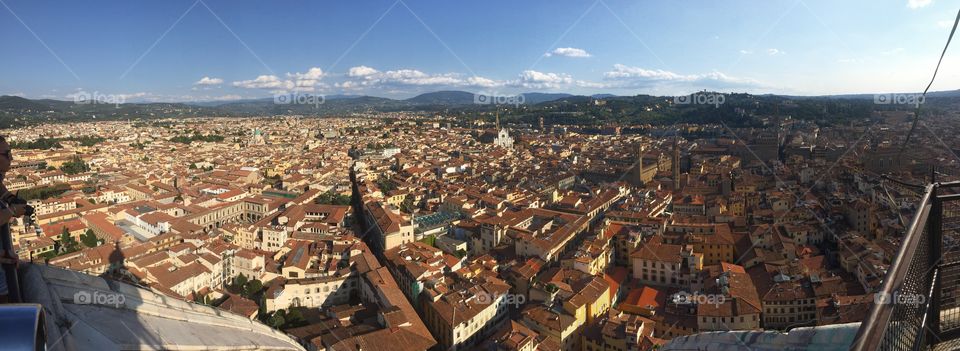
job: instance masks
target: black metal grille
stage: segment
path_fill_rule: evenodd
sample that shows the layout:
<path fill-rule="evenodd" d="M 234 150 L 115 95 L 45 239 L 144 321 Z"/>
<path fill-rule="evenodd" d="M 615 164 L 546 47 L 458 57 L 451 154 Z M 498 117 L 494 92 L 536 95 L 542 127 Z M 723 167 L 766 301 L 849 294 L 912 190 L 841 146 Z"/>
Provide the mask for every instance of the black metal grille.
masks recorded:
<path fill-rule="evenodd" d="M 892 263 L 868 319 L 863 322 L 853 345 L 852 350 L 923 350 L 942 342 L 960 338 L 960 194 L 942 194 L 956 191 L 960 186 L 960 182 L 929 184 L 907 232 L 897 256 Z"/>
<path fill-rule="evenodd" d="M 862 324 L 852 349 L 857 350 L 914 350 L 919 345 L 924 344 L 925 334 L 924 318 L 928 304 L 906 303 L 915 301 L 918 296 L 927 297 L 933 285 L 932 272 L 935 265 L 931 258 L 934 253 L 931 236 L 935 229 L 928 220 L 932 211 L 935 187 L 929 186 L 913 219 L 896 258 L 891 264 L 880 291 L 876 294 L 875 303 L 868 318 Z"/>
<path fill-rule="evenodd" d="M 878 349 L 883 350 L 911 350 L 916 342 L 922 338 L 921 327 L 923 322 L 924 310 L 923 306 L 913 303 L 903 303 L 908 299 L 917 296 L 926 296 L 931 285 L 927 273 L 930 268 L 928 264 L 929 248 L 927 235 L 922 235 L 914 252 L 913 259 L 909 262 L 907 273 L 899 287 L 889 292 L 879 292 L 875 302 L 888 303 L 892 308 L 890 322 L 883 335 L 882 343 Z"/>
<path fill-rule="evenodd" d="M 960 202 L 952 198 L 941 203 L 942 211 L 942 220 L 943 256 L 939 268 L 939 283 L 940 287 L 939 304 L 939 318 L 940 334 L 936 335 L 937 339 L 960 331 L 960 297 L 958 287 L 960 287 Z M 935 342 L 940 340 L 932 340 Z"/>
<path fill-rule="evenodd" d="M 957 261 L 941 265 L 940 270 L 941 287 L 940 304 L 940 323 L 941 331 L 945 333 L 952 332 L 960 330 L 960 298 L 958 286 L 960 286 L 960 262 L 955 262 Z"/>

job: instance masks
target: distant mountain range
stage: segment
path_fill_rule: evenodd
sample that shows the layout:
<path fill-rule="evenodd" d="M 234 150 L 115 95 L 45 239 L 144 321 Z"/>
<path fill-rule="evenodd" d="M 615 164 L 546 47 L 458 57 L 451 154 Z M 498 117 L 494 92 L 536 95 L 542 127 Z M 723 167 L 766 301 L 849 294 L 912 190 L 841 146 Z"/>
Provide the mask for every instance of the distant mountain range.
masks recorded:
<path fill-rule="evenodd" d="M 400 105 L 461 105 L 484 104 L 484 97 L 491 97 L 486 95 L 462 91 L 439 91 L 421 94 L 407 99 L 393 99 L 359 95 L 328 95 L 324 97 L 326 101 L 337 100 L 351 100 L 355 103 L 376 101 L 382 103 L 393 101 Z M 506 99 L 522 95 L 522 104 L 537 104 L 577 96 L 572 94 L 562 93 L 544 93 L 533 92 L 510 96 L 492 96 L 496 98 Z M 212 107 L 233 104 L 273 102 L 272 98 L 257 99 L 193 102 L 185 102 L 186 105 L 205 106 Z M 588 97 L 599 99 L 617 97 L 612 94 L 595 94 Z"/>
<path fill-rule="evenodd" d="M 599 94 L 588 96 L 559 93 L 530 92 L 514 96 L 481 96 L 465 91 L 438 91 L 421 94 L 407 99 L 396 99 L 358 95 L 333 95 L 320 98 L 307 95 L 298 96 L 303 103 L 278 103 L 272 98 L 217 101 L 165 103 L 80 104 L 69 101 L 42 99 L 35 100 L 14 96 L 0 96 L 0 128 L 37 122 L 94 119 L 124 119 L 210 116 L 265 116 L 291 114 L 319 116 L 369 112 L 415 111 L 453 113 L 464 115 L 492 112 L 495 100 L 508 109 L 522 105 L 526 107 L 517 113 L 540 114 L 579 112 L 601 117 L 618 116 L 644 120 L 651 112 L 651 106 L 662 105 L 663 100 L 673 98 L 644 95 L 626 96 Z M 788 101 L 829 101 L 840 102 L 847 100 L 866 106 L 873 105 L 874 94 L 857 94 L 818 96 L 805 96 L 728 94 L 732 99 L 735 95 L 739 102 L 746 98 L 765 102 Z M 926 106 L 960 110 L 960 90 L 929 92 Z M 592 106 L 591 100 L 608 100 L 606 106 Z M 873 106 L 880 109 L 899 108 L 899 106 Z M 684 108 L 674 105 L 673 109 Z"/>

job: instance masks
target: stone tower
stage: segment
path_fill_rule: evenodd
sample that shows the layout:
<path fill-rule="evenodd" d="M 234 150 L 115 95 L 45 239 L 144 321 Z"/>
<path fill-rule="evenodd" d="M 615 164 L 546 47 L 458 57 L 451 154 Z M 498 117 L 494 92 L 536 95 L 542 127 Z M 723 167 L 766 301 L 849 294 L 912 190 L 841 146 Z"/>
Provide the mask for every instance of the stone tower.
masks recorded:
<path fill-rule="evenodd" d="M 638 148 L 637 157 L 637 166 L 636 170 L 637 174 L 637 184 L 641 186 L 645 183 L 643 176 L 643 156 L 645 151 L 645 147 L 641 144 Z"/>
<path fill-rule="evenodd" d="M 674 140 L 673 151 L 673 157 L 672 164 L 674 187 L 674 191 L 679 191 L 681 186 L 680 181 L 680 164 L 679 137 Z"/>

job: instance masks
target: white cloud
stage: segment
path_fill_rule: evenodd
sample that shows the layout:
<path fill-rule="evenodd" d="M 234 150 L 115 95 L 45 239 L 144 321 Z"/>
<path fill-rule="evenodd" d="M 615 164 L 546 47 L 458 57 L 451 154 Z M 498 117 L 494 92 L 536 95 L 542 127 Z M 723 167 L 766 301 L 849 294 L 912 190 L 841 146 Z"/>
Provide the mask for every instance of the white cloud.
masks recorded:
<path fill-rule="evenodd" d="M 293 84 L 296 90 L 301 91 L 313 91 L 316 86 L 320 85 L 320 81 L 325 75 L 322 69 L 314 67 L 309 69 L 306 73 L 287 73 L 287 77 L 293 81 Z"/>
<path fill-rule="evenodd" d="M 285 89 L 292 88 L 292 81 L 290 85 L 286 84 L 287 82 L 274 75 L 261 75 L 252 80 L 247 80 L 232 82 L 233 86 L 248 89 Z"/>
<path fill-rule="evenodd" d="M 357 66 L 349 69 L 347 75 L 350 79 L 335 84 L 335 86 L 343 89 L 354 90 L 369 88 L 394 88 L 404 86 L 414 86 L 423 87 L 427 86 L 448 87 L 494 87 L 502 85 L 502 83 L 485 77 L 474 76 L 465 78 L 455 73 L 431 74 L 415 69 L 404 69 L 381 71 L 365 66 Z"/>
<path fill-rule="evenodd" d="M 742 54 L 746 55 L 753 54 L 753 51 L 751 50 L 740 50 L 739 53 Z"/>
<path fill-rule="evenodd" d="M 463 82 L 452 73 L 431 75 L 415 69 L 402 69 L 398 70 L 384 71 L 379 77 L 380 82 L 389 84 L 408 85 L 458 85 Z"/>
<path fill-rule="evenodd" d="M 713 89 L 760 86 L 760 83 L 752 79 L 729 76 L 721 72 L 713 72 L 702 74 L 683 74 L 662 70 L 654 70 L 620 64 L 615 64 L 613 70 L 603 73 L 605 83 L 603 87 L 610 89 L 643 88 L 654 88 L 658 87 L 679 88 L 690 90 L 698 90 L 704 88 Z"/>
<path fill-rule="evenodd" d="M 203 85 L 208 86 L 215 85 L 219 85 L 223 83 L 223 79 L 219 78 L 213 78 L 206 76 L 205 76 L 198 81 L 193 84 L 196 85 Z"/>
<path fill-rule="evenodd" d="M 912 9 L 916 9 L 920 8 L 925 7 L 931 4 L 933 0 L 908 0 L 907 5 L 908 8 Z"/>
<path fill-rule="evenodd" d="M 248 80 L 236 81 L 231 84 L 235 87 L 250 89 L 267 89 L 277 93 L 284 93 L 291 90 L 306 92 L 312 92 L 318 87 L 325 87 L 321 80 L 326 74 L 319 68 L 314 67 L 309 69 L 304 73 L 286 73 L 285 80 L 275 75 L 261 75 L 252 80 Z"/>
<path fill-rule="evenodd" d="M 952 20 L 942 20 L 937 22 L 937 26 L 940 28 L 947 29 L 951 29 L 956 21 Z"/>
<path fill-rule="evenodd" d="M 685 77 L 672 72 L 660 70 L 648 70 L 643 68 L 627 66 L 622 64 L 615 64 L 613 71 L 604 72 L 604 78 L 609 79 L 622 79 L 637 78 L 653 80 L 691 80 L 693 76 Z"/>
<path fill-rule="evenodd" d="M 362 66 L 351 67 L 348 72 L 348 77 L 360 77 L 373 75 L 379 73 L 376 69 L 366 66 Z"/>
<path fill-rule="evenodd" d="M 593 56 L 583 49 L 568 47 L 564 48 L 557 48 L 543 55 L 547 57 L 556 56 L 560 56 L 576 58 L 587 58 Z"/>
<path fill-rule="evenodd" d="M 111 103 L 126 103 L 134 101 L 146 101 L 156 96 L 148 92 L 125 93 L 110 93 L 94 90 L 96 91 L 89 91 L 78 88 L 75 92 L 65 95 L 64 97 L 69 100 L 97 101 Z"/>
<path fill-rule="evenodd" d="M 322 69 L 315 67 L 309 69 L 306 73 L 292 73 L 294 74 L 287 73 L 287 77 L 294 77 L 298 79 L 306 79 L 319 80 L 325 75 Z"/>
<path fill-rule="evenodd" d="M 238 100 L 242 99 L 242 96 L 234 94 L 226 94 L 228 95 L 214 96 L 210 97 L 206 96 L 200 97 L 204 100 L 221 101 Z"/>
<path fill-rule="evenodd" d="M 549 73 L 530 70 L 526 70 L 521 72 L 518 80 L 514 81 L 512 85 L 525 88 L 542 89 L 552 89 L 572 84 L 574 81 L 570 75 L 562 73 Z"/>
<path fill-rule="evenodd" d="M 368 92 L 375 90 L 382 93 L 399 94 L 430 90 L 449 89 L 461 89 L 465 90 L 478 89 L 503 89 L 507 91 L 528 91 L 532 90 L 563 91 L 582 89 L 653 89 L 649 91 L 691 91 L 703 89 L 712 89 L 760 87 L 760 83 L 755 80 L 729 76 L 720 72 L 713 72 L 701 74 L 679 74 L 674 72 L 616 64 L 613 69 L 603 73 L 603 81 L 591 81 L 579 80 L 566 73 L 529 70 L 522 71 L 513 79 L 500 80 L 479 76 L 468 76 L 457 73 L 430 73 L 415 69 L 378 70 L 367 66 L 351 67 L 345 75 L 345 80 L 336 82 L 332 86 L 345 91 L 360 92 Z M 284 89 L 283 80 L 265 76 L 249 82 L 238 82 L 234 84 L 248 83 L 263 88 Z"/>
<path fill-rule="evenodd" d="M 466 79 L 466 84 L 470 86 L 483 87 L 494 87 L 502 85 L 502 83 L 485 77 L 474 76 Z"/>
<path fill-rule="evenodd" d="M 569 74 L 542 72 L 531 70 L 522 71 L 514 80 L 498 80 L 480 76 L 466 76 L 456 73 L 449 73 L 433 74 L 414 69 L 404 69 L 381 71 L 365 66 L 357 66 L 349 69 L 347 75 L 350 79 L 336 83 L 335 87 L 347 90 L 379 89 L 386 92 L 401 91 L 405 88 L 429 87 L 438 89 L 449 88 L 469 89 L 474 88 L 486 89 L 497 88 L 544 89 L 556 89 L 564 87 L 584 87 L 597 86 L 597 83 L 593 83 L 574 80 Z"/>
<path fill-rule="evenodd" d="M 775 48 L 771 48 L 766 51 L 768 55 L 773 56 L 777 55 L 786 54 L 785 52 Z"/>
<path fill-rule="evenodd" d="M 353 90 L 358 89 L 362 87 L 362 86 L 363 85 L 356 81 L 346 81 L 342 82 L 338 82 L 334 84 L 335 87 L 347 90 Z"/>
<path fill-rule="evenodd" d="M 115 94 L 119 97 L 125 100 L 127 100 L 143 98 L 150 96 L 151 94 L 144 92 L 136 92 L 138 93 L 122 94 Z"/>

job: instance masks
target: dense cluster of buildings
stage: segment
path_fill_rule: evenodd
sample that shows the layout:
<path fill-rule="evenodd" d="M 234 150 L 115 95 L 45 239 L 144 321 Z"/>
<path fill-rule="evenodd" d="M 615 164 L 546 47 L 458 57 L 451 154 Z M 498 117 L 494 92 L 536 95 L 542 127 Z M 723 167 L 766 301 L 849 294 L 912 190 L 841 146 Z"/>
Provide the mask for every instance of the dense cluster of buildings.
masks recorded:
<path fill-rule="evenodd" d="M 896 175 L 908 183 L 933 161 L 950 168 L 957 163 L 929 158 L 891 159 L 888 151 L 908 121 L 881 113 L 866 121 L 826 128 L 787 118 L 769 118 L 766 129 L 740 129 L 680 125 L 646 134 L 586 133 L 566 128 L 461 124 L 451 119 L 398 114 L 384 118 L 303 119 L 297 118 L 114 122 L 35 126 L 9 133 L 14 144 L 59 137 L 61 148 L 15 151 L 16 162 L 7 177 L 9 189 L 34 193 L 35 218 L 12 226 L 21 257 L 86 273 L 125 280 L 177 298 L 210 304 L 278 327 L 312 350 L 392 349 L 397 350 L 650 350 L 678 336 L 710 331 L 780 329 L 863 320 L 897 247 L 916 193 L 880 174 Z M 70 140 L 80 136 L 110 136 L 92 145 Z M 177 142 L 184 136 L 205 136 L 191 143 Z M 82 161 L 88 170 L 60 167 Z"/>

